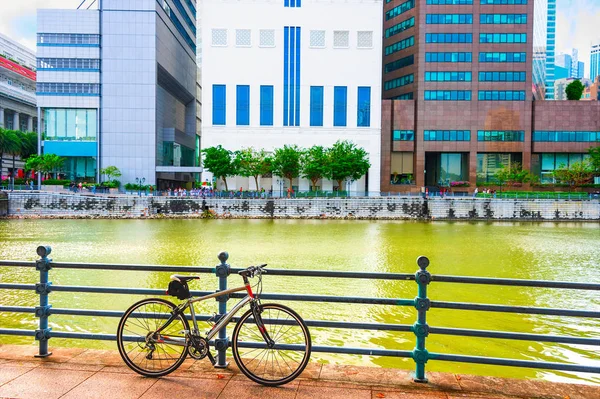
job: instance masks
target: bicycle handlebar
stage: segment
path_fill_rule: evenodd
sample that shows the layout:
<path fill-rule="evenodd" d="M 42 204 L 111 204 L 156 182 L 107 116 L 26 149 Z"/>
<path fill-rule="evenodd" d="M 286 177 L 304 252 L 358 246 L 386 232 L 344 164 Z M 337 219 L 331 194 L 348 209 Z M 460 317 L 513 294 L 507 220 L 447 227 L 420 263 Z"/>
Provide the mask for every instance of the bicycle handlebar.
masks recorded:
<path fill-rule="evenodd" d="M 266 264 L 260 264 L 262 265 L 255 266 L 251 266 L 247 268 L 244 270 L 238 272 L 239 275 L 248 277 L 252 278 L 253 277 L 257 274 L 262 274 L 267 272 L 263 269 L 268 265 Z"/>

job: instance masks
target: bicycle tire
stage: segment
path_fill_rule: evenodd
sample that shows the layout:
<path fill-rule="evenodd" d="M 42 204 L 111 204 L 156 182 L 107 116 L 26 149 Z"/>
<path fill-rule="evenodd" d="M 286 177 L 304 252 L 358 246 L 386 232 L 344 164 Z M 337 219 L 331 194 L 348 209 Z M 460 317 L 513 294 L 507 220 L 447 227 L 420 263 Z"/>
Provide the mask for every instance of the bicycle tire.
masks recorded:
<path fill-rule="evenodd" d="M 310 333 L 303 319 L 292 309 L 283 305 L 271 303 L 260 305 L 263 317 L 267 313 L 268 318 L 263 320 L 271 338 L 275 341 L 276 349 L 267 348 L 255 322 L 252 318 L 253 314 L 251 309 L 241 316 L 234 329 L 232 337 L 232 350 L 235 361 L 242 372 L 253 381 L 266 386 L 277 386 L 291 382 L 301 374 L 307 365 L 310 359 L 312 343 Z M 256 370 L 250 370 L 249 365 L 262 355 L 260 354 L 250 360 L 243 356 L 261 349 L 265 352 L 256 365 L 260 370 L 261 364 L 265 365 L 262 375 L 257 375 Z M 300 350 L 304 344 L 303 354 L 301 360 L 296 360 L 300 354 L 291 355 L 289 350 L 277 349 L 277 344 L 297 345 Z M 286 367 L 292 372 L 279 378 L 267 378 L 271 375 L 267 372 L 269 360 L 271 363 L 271 371 L 276 372 L 275 363 L 277 363 L 278 369 L 284 374 Z M 252 343 L 245 341 L 247 331 L 251 338 L 260 341 Z M 286 320 L 279 320 L 279 313 L 287 314 Z M 262 343 L 266 348 L 255 348 L 255 346 Z M 291 336 L 283 335 L 295 328 Z M 277 311 L 277 320 L 273 319 L 272 314 Z M 294 368 L 290 367 L 290 362 L 298 363 Z M 295 339 L 301 333 L 301 338 Z M 244 348 L 251 349 L 246 352 Z M 247 326 L 247 330 L 242 329 Z M 245 335 L 240 337 L 240 333 Z M 278 354 L 281 362 L 277 358 Z M 240 353 L 241 349 L 245 352 Z"/>
<path fill-rule="evenodd" d="M 146 359 L 146 365 L 151 364 L 156 364 L 156 361 L 148 362 L 157 359 L 152 359 L 153 349 L 149 359 L 147 355 L 150 351 L 143 352 L 149 348 L 141 346 L 142 340 L 145 345 L 145 335 L 143 340 L 141 333 L 149 334 L 158 329 L 158 324 L 155 320 L 154 324 L 147 320 L 140 322 L 131 320 L 134 318 L 144 320 L 140 317 L 144 314 L 138 310 L 150 304 L 160 304 L 172 310 L 176 308 L 176 305 L 169 301 L 158 298 L 150 298 L 136 302 L 125 312 L 120 321 L 117 330 L 117 344 L 120 355 L 128 367 L 137 373 L 147 377 L 158 377 L 166 375 L 174 371 L 181 365 L 188 355 L 188 346 L 176 346 L 179 348 L 183 348 L 176 358 L 168 356 L 167 349 L 172 349 L 176 345 L 164 344 L 165 347 L 159 347 L 160 343 L 155 344 L 156 348 L 161 348 L 163 353 L 169 358 L 175 360 L 174 363 L 165 368 L 159 369 L 155 369 L 145 368 L 135 362 L 141 354 L 146 353 L 140 360 Z M 174 327 L 185 331 L 189 331 L 189 323 L 185 317 L 181 313 L 166 330 L 167 333 Z M 125 332 L 137 334 L 137 337 L 133 336 L 128 336 L 129 339 L 125 339 Z M 161 319 L 160 313 L 155 313 L 156 317 L 150 319 Z M 158 358 L 159 367 L 163 366 L 162 359 Z M 136 349 L 137 344 L 138 353 L 134 355 L 130 354 Z M 136 309 L 138 312 L 138 317 L 133 316 Z M 160 357 L 161 350 L 157 349 L 156 351 Z M 181 326 L 173 323 L 181 322 Z"/>

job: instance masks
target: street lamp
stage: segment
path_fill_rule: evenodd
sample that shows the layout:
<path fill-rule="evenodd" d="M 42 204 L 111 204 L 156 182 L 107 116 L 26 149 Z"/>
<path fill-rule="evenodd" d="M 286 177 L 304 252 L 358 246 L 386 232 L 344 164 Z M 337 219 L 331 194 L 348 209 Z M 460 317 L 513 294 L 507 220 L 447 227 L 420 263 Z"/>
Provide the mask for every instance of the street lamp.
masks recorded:
<path fill-rule="evenodd" d="M 284 180 L 282 179 L 278 179 L 277 182 L 279 186 L 280 190 L 280 198 L 281 198 L 283 194 L 283 190 Z"/>
<path fill-rule="evenodd" d="M 135 178 L 136 183 L 138 186 L 138 196 L 142 197 L 141 196 L 141 187 L 144 183 L 145 182 L 145 178 L 143 177 L 141 178 Z"/>

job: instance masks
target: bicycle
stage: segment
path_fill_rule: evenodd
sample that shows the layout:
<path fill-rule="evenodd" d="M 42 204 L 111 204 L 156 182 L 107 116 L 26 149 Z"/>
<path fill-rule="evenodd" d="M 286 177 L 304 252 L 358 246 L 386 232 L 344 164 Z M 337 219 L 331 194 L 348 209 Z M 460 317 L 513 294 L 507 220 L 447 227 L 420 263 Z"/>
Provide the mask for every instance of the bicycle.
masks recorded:
<path fill-rule="evenodd" d="M 117 343 L 120 354 L 127 366 L 137 373 L 149 377 L 159 377 L 171 373 L 181 365 L 188 355 L 197 360 L 207 357 L 214 366 L 216 362 L 210 350 L 211 341 L 221 329 L 225 328 L 239 310 L 249 303 L 250 307 L 237 321 L 232 335 L 231 346 L 236 364 L 248 378 L 263 385 L 272 386 L 286 384 L 300 375 L 308 363 L 311 352 L 311 335 L 303 319 L 293 310 L 286 306 L 274 303 L 262 304 L 260 300 L 262 289 L 262 276 L 265 272 L 265 265 L 252 266 L 237 273 L 243 278 L 244 286 L 230 289 L 199 297 L 192 297 L 187 282 L 201 278 L 197 276 L 172 275 L 167 294 L 184 301 L 179 306 L 160 298 L 148 298 L 135 303 L 123 314 L 117 329 Z M 205 336 L 200 336 L 193 303 L 245 290 L 248 294 L 228 312 L 216 320 Z M 256 276 L 259 280 L 255 286 L 257 293 L 253 292 L 249 279 Z M 189 308 L 193 327 L 191 331 L 185 311 Z"/>

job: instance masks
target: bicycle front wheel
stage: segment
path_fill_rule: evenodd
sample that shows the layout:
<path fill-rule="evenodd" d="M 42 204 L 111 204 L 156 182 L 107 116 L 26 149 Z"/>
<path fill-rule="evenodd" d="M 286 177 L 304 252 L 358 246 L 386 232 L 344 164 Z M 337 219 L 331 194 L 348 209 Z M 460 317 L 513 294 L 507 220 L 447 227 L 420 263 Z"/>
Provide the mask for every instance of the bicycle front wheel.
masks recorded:
<path fill-rule="evenodd" d="M 170 373 L 179 367 L 188 354 L 188 347 L 186 342 L 185 331 L 189 331 L 189 324 L 181 313 L 172 322 L 157 335 L 156 331 L 164 325 L 176 307 L 173 303 L 162 299 L 155 298 L 141 300 L 130 307 L 125 313 L 120 321 L 117 331 L 117 343 L 120 354 L 125 363 L 135 372 L 148 377 L 159 377 Z"/>
<path fill-rule="evenodd" d="M 311 350 L 311 339 L 309 331 L 305 323 L 297 313 L 288 307 L 277 304 L 264 304 L 259 307 L 264 325 L 270 337 L 274 342 L 274 346 L 269 348 L 265 342 L 255 321 L 251 310 L 247 311 L 240 319 L 235 327 L 232 338 L 232 350 L 234 358 L 239 368 L 247 377 L 256 382 L 265 385 L 273 386 L 285 384 L 293 380 L 302 373 L 310 358 Z"/>

